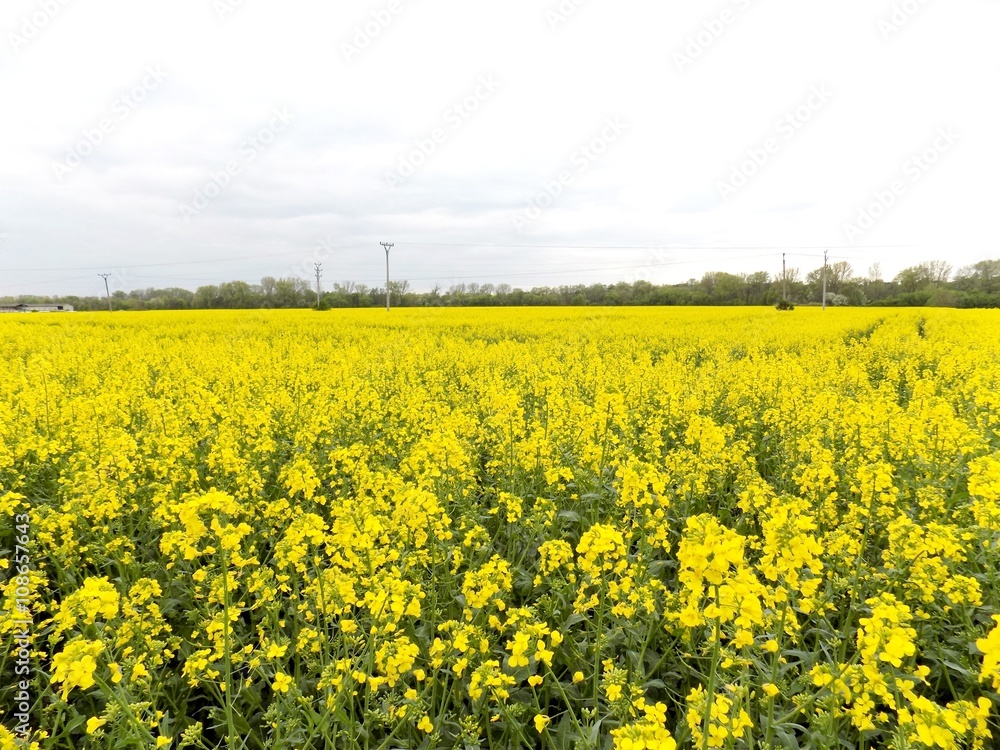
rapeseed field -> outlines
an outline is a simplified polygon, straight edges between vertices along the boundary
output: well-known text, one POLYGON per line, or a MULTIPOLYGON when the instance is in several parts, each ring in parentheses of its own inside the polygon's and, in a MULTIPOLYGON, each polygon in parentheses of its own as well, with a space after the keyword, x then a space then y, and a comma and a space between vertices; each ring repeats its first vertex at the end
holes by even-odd
POLYGON ((141 313, 4 316, 0 321, 0 564, 4 585, 0 748, 101 748, 422 748, 983 748, 1000 746, 1000 312, 943 310, 597 309, 546 309, 141 313))

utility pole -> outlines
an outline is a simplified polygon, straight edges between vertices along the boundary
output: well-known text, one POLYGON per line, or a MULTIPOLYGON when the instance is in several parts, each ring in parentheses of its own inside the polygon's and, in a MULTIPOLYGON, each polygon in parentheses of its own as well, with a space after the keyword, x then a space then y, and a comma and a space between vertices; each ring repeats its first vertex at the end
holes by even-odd
POLYGON ((783 301, 787 301, 787 280, 786 257, 786 253, 782 253, 783 273, 782 271, 783 289, 783 301))
POLYGON ((394 247, 394 243, 389 243, 383 242, 380 243, 385 250, 386 260, 386 312, 390 311, 391 306, 390 297, 390 284, 389 261, 390 250, 394 247))
POLYGON ((317 308, 318 310, 320 307, 321 289, 320 284, 320 280, 322 276, 322 265, 318 263, 314 263, 315 276, 316 280, 317 308))
POLYGON ((822 280, 823 285, 822 298, 822 309, 826 311, 827 295, 827 274, 828 252, 826 249, 824 252, 824 262, 822 280))
POLYGON ((103 273, 98 275, 103 278, 106 288, 106 292, 109 312, 113 312, 112 303, 109 290, 108 279, 111 275, 110 273, 103 273))

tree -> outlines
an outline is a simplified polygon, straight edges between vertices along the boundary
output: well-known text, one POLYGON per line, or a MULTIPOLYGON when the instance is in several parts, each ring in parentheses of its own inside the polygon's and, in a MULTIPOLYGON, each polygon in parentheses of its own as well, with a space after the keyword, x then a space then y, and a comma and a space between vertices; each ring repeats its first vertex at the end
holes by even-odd
POLYGON ((221 306, 227 308, 238 309, 242 309, 259 306, 260 301, 254 298, 249 284, 242 281, 233 281, 219 284, 218 291, 221 306))
POLYGON ((930 261, 920 265, 925 266, 928 277, 933 284, 943 284, 949 281, 953 269, 951 265, 944 261, 930 261))
POLYGON ((740 301, 746 286, 746 278, 724 272, 707 272, 700 283, 702 288, 713 302, 717 304, 733 304, 740 301))
POLYGON ((850 263, 843 261, 839 261, 829 265, 828 272, 828 288, 832 288, 836 292, 842 285, 850 281, 853 277, 853 269, 850 263))
POLYGON ((770 283, 770 274, 764 271, 759 271, 745 276, 746 293, 746 304, 765 304, 768 290, 770 283))
POLYGON ((277 288, 277 282, 275 278, 270 276, 266 276, 261 279, 261 283, 260 285, 264 296, 269 298, 274 296, 277 288))
MULTIPOLYGON (((600 283, 537 287, 527 291, 504 284, 456 283, 444 294, 439 284, 426 293, 415 293, 407 280, 392 281, 390 289, 399 306, 566 305, 768 305, 780 300, 786 287, 789 302, 820 301, 824 272, 822 266, 807 273, 803 282, 799 269, 787 268, 783 278, 763 271, 735 274, 715 270, 681 284, 661 285, 639 278, 608 285, 600 283)), ((871 264, 865 277, 856 277, 850 264, 842 260, 826 266, 827 304, 910 306, 930 304, 963 307, 1000 307, 1000 259, 980 261, 959 270, 952 279, 952 267, 945 261, 926 261, 902 270, 893 281, 884 281, 880 264, 871 264)), ((258 285, 238 280, 198 287, 194 292, 180 288, 118 290, 112 295, 118 310, 195 309, 305 308, 313 305, 316 296, 309 279, 264 277, 258 285)), ((320 301, 322 307, 367 307, 384 305, 385 289, 347 281, 335 283, 320 301)), ((71 304, 79 311, 106 309, 105 296, 52 298, 34 295, 0 298, 2 304, 71 304)))
POLYGON ((905 269, 896 276, 895 281, 899 286, 901 291, 905 293, 910 293, 923 290, 930 286, 936 286, 946 283, 951 275, 952 267, 944 261, 927 261, 905 269))
POLYGON ((406 280, 395 280, 390 282, 389 286, 392 299, 395 305, 400 307, 409 305, 414 301, 407 298, 410 287, 410 283, 406 280))
POLYGON ((203 309, 217 307, 219 300, 219 288, 214 285, 206 285, 198 288, 195 293, 193 303, 195 307, 203 309))
POLYGON ((310 306, 306 295, 313 296, 308 284, 304 279, 292 278, 283 278, 276 281, 273 299, 273 306, 281 308, 290 308, 310 306))
POLYGON ((956 286, 965 291, 993 294, 1000 292, 1000 260, 984 260, 967 267, 960 269, 956 275, 956 286))

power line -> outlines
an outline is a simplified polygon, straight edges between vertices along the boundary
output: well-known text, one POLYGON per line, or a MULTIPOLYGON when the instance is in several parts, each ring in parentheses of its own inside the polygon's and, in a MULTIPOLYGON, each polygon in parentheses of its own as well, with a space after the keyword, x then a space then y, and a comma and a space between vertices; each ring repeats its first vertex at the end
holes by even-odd
MULTIPOLYGON (((454 279, 489 279, 513 277, 547 276, 577 274, 588 274, 614 270, 625 270, 716 262, 721 263, 737 260, 750 260, 762 258, 775 257, 775 253, 765 253, 721 258, 651 261, 626 265, 613 265, 583 266, 576 262, 563 264, 562 268, 554 268, 555 264, 531 271, 497 272, 489 274, 465 274, 461 275, 439 274, 434 276, 410 277, 409 281, 425 281, 443 278, 454 279)), ((131 277, 137 281, 184 281, 208 284, 216 284, 225 282, 203 276, 167 276, 139 274, 131 277)), ((342 267, 371 269, 371 264, 352 264, 342 267)), ((378 283, 377 279, 369 278, 361 280, 378 283)), ((70 281, 88 277, 75 277, 64 281, 70 281)), ((54 283, 50 281, 41 283, 54 283)), ((239 279, 227 279, 233 281, 239 279)))
MULTIPOLYGON (((33 286, 40 286, 92 279, 92 276, 88 275, 61 279, 49 279, 44 281, 30 282, 33 286)), ((20 288, 26 285, 22 283, 23 284, 11 284, 0 286, 0 290, 20 288)))
MULTIPOLYGON (((624 265, 581 267, 576 263, 567 263, 565 269, 548 269, 518 272, 501 272, 489 274, 449 275, 443 274, 428 276, 409 277, 408 281, 440 281, 491 280, 512 278, 581 275, 626 270, 663 268, 668 267, 707 263, 722 263, 776 257, 782 253, 760 253, 753 255, 745 255, 707 259, 698 258, 694 259, 654 261, 624 265)), ((189 281, 207 284, 217 284, 226 282, 202 277, 170 277, 138 276, 148 283, 158 281, 189 281)), ((361 283, 377 284, 378 280, 371 278, 357 280, 361 283)), ((789 253, 802 257, 806 257, 801 254, 789 253)), ((358 267, 371 268, 366 264, 358 267)), ((394 246, 390 243, 379 243, 385 245, 394 246)), ((389 281, 387 273, 387 289, 389 281)))
POLYGON ((277 257, 298 256, 303 254, 304 250, 296 250, 260 255, 211 259, 142 264, 127 264, 121 265, 112 263, 99 266, 54 268, 50 267, 40 268, 16 268, 0 269, 0 272, 31 272, 54 271, 70 271, 93 270, 106 267, 110 265, 120 269, 196 265, 237 261, 265 259, 277 257))
MULTIPOLYGON (((630 270, 640 268, 653 268, 679 265, 705 263, 704 259, 651 262, 629 265, 600 267, 596 268, 580 269, 576 271, 569 270, 504 273, 489 275, 482 274, 467 276, 447 276, 451 279, 476 279, 503 278, 529 276, 539 276, 566 275, 574 273, 590 273, 619 270, 630 270)), ((774 257, 777 253, 769 253, 759 255, 712 259, 711 262, 726 262, 736 260, 746 260, 770 257, 774 257)), ((442 278, 440 275, 432 277, 418 277, 409 280, 416 281, 427 281, 442 278)))
MULTIPOLYGON (((776 245, 758 246, 701 246, 660 244, 656 245, 554 245, 528 245, 468 242, 464 243, 406 243, 418 247, 447 247, 517 249, 608 250, 668 250, 672 251, 763 250, 781 251, 802 250, 846 249, 855 251, 869 249, 939 247, 927 244, 812 246, 780 246, 776 245)), ((0 272, 36 272, 91 271, 105 268, 109 265, 119 269, 164 267, 211 264, 247 260, 260 260, 278 257, 301 256, 305 250, 295 250, 257 255, 182 261, 139 264, 109 264, 79 267, 3 268, 0 272)), ((362 246, 350 245, 335 249, 346 250, 362 246)))
POLYGON ((517 248, 532 249, 566 249, 633 250, 767 250, 814 249, 818 250, 831 248, 859 250, 868 249, 930 247, 937 247, 937 245, 917 244, 884 245, 798 246, 780 246, 776 245, 754 246, 731 245, 725 246, 687 246, 663 244, 653 245, 623 245, 619 246, 599 245, 523 245, 495 243, 430 243, 406 242, 410 246, 437 247, 466 247, 470 248, 489 247, 503 249, 517 248))
MULTIPOLYGON (((826 249, 823 255, 803 252, 773 252, 782 246, 660 246, 616 246, 620 249, 658 251, 669 251, 671 255, 684 251, 728 250, 735 252, 742 250, 763 249, 773 251, 768 253, 742 254, 725 257, 696 257, 679 260, 665 260, 653 259, 638 263, 614 265, 583 265, 588 262, 583 259, 552 264, 530 271, 517 271, 453 275, 443 274, 409 277, 410 281, 422 282, 492 281, 523 277, 578 276, 626 270, 647 269, 696 264, 717 264, 778 256, 813 257, 827 257, 860 260, 872 260, 855 256, 831 256, 826 249)), ((517 249, 592 249, 611 250, 611 246, 561 245, 472 245, 464 243, 413 243, 425 247, 489 247, 517 249)), ((228 262, 243 259, 261 259, 279 256, 302 255, 300 250, 265 255, 245 256, 241 258, 215 259, 127 265, 119 268, 152 268, 162 266, 178 266, 228 262)), ((143 279, 146 284, 162 283, 170 280, 195 282, 207 284, 220 284, 234 279, 219 280, 201 277, 166 276, 137 274, 136 280, 143 279)), ((884 247, 929 247, 932 245, 897 245, 849 246, 831 246, 859 251, 884 247)), ((386 279, 387 309, 390 305, 389 250, 393 247, 393 243, 380 243, 386 251, 387 268, 386 279)), ((64 279, 51 279, 34 283, 40 285, 73 282, 87 277, 75 277, 64 279)), ((339 268, 372 269, 369 263, 338 264, 339 268)), ((58 273, 74 269, 50 269, 8 269, 8 271, 54 271, 58 273)), ((4 285, 1 289, 24 288, 23 284, 4 285)), ((333 249, 327 244, 323 249, 346 250, 357 246, 352 245, 333 249)), ((809 250, 811 246, 788 246, 795 250, 809 250)), ((379 284, 371 279, 360 279, 360 283, 379 284)), ((589 263, 600 263, 598 259, 589 263)), ((322 264, 314 263, 314 268, 322 264)))

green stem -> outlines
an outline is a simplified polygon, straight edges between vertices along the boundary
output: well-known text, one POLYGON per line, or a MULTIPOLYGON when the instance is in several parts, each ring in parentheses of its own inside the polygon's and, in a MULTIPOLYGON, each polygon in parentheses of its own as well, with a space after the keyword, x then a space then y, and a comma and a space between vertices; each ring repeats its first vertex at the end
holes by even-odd
MULTIPOLYGON (((778 647, 772 655, 772 659, 770 680, 771 684, 776 684, 778 667, 780 662, 781 647, 784 634, 785 624, 789 603, 789 599, 786 591, 786 598, 782 607, 776 641, 778 647)), ((768 712, 767 727, 764 746, 768 748, 773 747, 773 723, 774 705, 775 701, 773 696, 768 696, 768 712)))
POLYGON ((561 682, 556 677, 550 666, 546 665, 546 670, 548 674, 564 702, 579 736, 583 736, 584 734, 581 724, 574 711, 570 700, 561 682))
MULTIPOLYGON (((718 665, 721 648, 721 623, 719 618, 715 618, 713 651, 707 693, 707 701, 703 718, 702 733, 702 750, 708 750, 710 735, 709 730, 711 722, 711 715, 714 699, 718 665)), ((718 587, 716 587, 716 598, 718 601, 718 587)))
POLYGON ((601 596, 597 625, 594 638, 594 648, 595 652, 594 661, 593 690, 594 710, 596 719, 599 706, 599 688, 601 645, 600 641, 603 631, 603 627, 606 599, 604 587, 602 581, 601 596))
POLYGON ((151 732, 141 720, 136 716, 131 707, 120 695, 118 691, 110 686, 102 679, 95 676, 95 681, 102 689, 105 694, 110 694, 114 700, 116 704, 120 707, 130 720, 132 724, 142 730, 146 737, 155 745, 156 739, 151 732))
MULTIPOLYGON (((832 695, 832 691, 829 685, 821 688, 798 706, 782 717, 776 722, 777 726, 788 722, 801 712, 809 708, 828 693, 832 695)), ((843 676, 849 668, 857 663, 859 656, 857 653, 846 665, 845 663, 830 683, 830 685, 835 685, 843 676)))
POLYGON ((223 568, 224 618, 223 627, 225 674, 225 694, 224 703, 227 726, 227 745, 230 750, 236 750, 236 733, 232 702, 232 679, 230 625, 229 611, 230 607, 230 598, 228 584, 228 560, 224 550, 222 556, 223 568))

